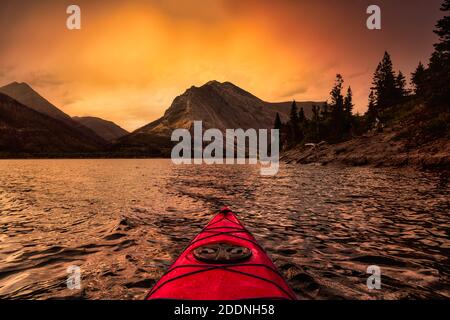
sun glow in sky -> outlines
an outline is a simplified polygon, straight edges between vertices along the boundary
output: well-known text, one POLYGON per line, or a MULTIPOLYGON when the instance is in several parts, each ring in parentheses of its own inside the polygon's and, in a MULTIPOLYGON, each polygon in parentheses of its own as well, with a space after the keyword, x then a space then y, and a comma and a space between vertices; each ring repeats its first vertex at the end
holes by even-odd
POLYGON ((436 38, 431 31, 439 16, 440 0, 388 1, 377 1, 382 9, 382 31, 369 31, 366 27, 366 7, 372 3, 363 0, 329 1, 207 0, 187 0, 73 1, 81 7, 82 31, 68 31, 65 26, 67 1, 47 0, 41 1, 0 1, 0 86, 12 81, 27 82, 45 97, 71 116, 98 116, 115 122, 129 130, 133 130, 160 117, 169 106, 174 98, 193 85, 202 85, 210 80, 229 81, 267 101, 308 100, 322 101, 328 98, 336 73, 342 73, 347 85, 351 85, 355 95, 356 111, 365 112, 372 73, 385 50, 391 53, 396 68, 408 75, 420 61, 427 62, 436 38))

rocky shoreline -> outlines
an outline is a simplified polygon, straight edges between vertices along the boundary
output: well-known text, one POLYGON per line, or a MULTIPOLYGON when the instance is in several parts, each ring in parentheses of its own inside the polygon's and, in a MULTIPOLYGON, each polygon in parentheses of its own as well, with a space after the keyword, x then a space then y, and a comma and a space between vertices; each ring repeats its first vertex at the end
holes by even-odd
POLYGON ((448 170, 450 167, 450 140, 446 138, 437 139, 423 144, 419 146, 415 146, 407 139, 399 139, 399 131, 394 128, 388 128, 383 132, 371 133, 337 144, 332 144, 322 143, 314 145, 299 145, 284 151, 281 154, 281 160, 287 163, 312 164, 326 165, 331 164, 338 164, 350 166, 398 167, 412 167, 422 169, 444 169, 448 170))

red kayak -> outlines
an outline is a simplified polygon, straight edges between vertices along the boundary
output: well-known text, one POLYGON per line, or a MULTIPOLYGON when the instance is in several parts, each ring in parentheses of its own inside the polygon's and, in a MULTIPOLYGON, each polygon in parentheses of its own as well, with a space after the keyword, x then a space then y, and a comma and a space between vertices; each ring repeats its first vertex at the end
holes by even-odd
POLYGON ((189 300, 225 300, 270 299, 295 300, 296 296, 274 265, 263 249, 241 223, 233 212, 225 207, 190 243, 181 255, 147 295, 147 300, 162 299, 189 300))

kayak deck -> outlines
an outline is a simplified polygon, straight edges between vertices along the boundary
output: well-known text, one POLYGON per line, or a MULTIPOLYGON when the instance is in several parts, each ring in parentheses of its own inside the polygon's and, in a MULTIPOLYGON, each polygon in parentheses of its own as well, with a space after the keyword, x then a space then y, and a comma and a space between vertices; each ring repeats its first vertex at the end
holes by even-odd
POLYGON ((230 210, 225 208, 211 220, 209 224, 194 238, 183 252, 148 294, 146 299, 207 300, 285 299, 293 301, 296 297, 263 249, 230 210))

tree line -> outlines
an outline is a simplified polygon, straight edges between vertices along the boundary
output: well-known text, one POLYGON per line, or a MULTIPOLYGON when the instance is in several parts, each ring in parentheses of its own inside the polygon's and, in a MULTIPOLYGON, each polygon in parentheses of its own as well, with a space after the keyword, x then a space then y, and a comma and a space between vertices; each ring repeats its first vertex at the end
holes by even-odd
MULTIPOLYGON (((449 62, 450 48, 450 18, 447 14, 437 22, 434 32, 439 36, 439 42, 434 45, 434 50, 427 67, 420 62, 415 70, 411 75, 411 90, 407 84, 406 78, 401 71, 395 71, 390 54, 385 52, 374 73, 370 93, 368 99, 368 110, 363 116, 353 113, 354 106, 351 85, 345 88, 343 75, 337 74, 331 90, 329 100, 321 105, 312 105, 312 114, 308 119, 303 108, 298 109, 295 99, 291 106, 289 121, 283 124, 278 113, 276 117, 274 127, 280 130, 284 147, 288 147, 302 143, 317 143, 324 141, 331 143, 337 143, 381 126, 385 120, 384 115, 391 109, 412 101, 425 104, 431 114, 450 113, 450 66, 449 62)), ((445 0, 440 9, 446 13, 450 10, 450 0, 445 0)))

